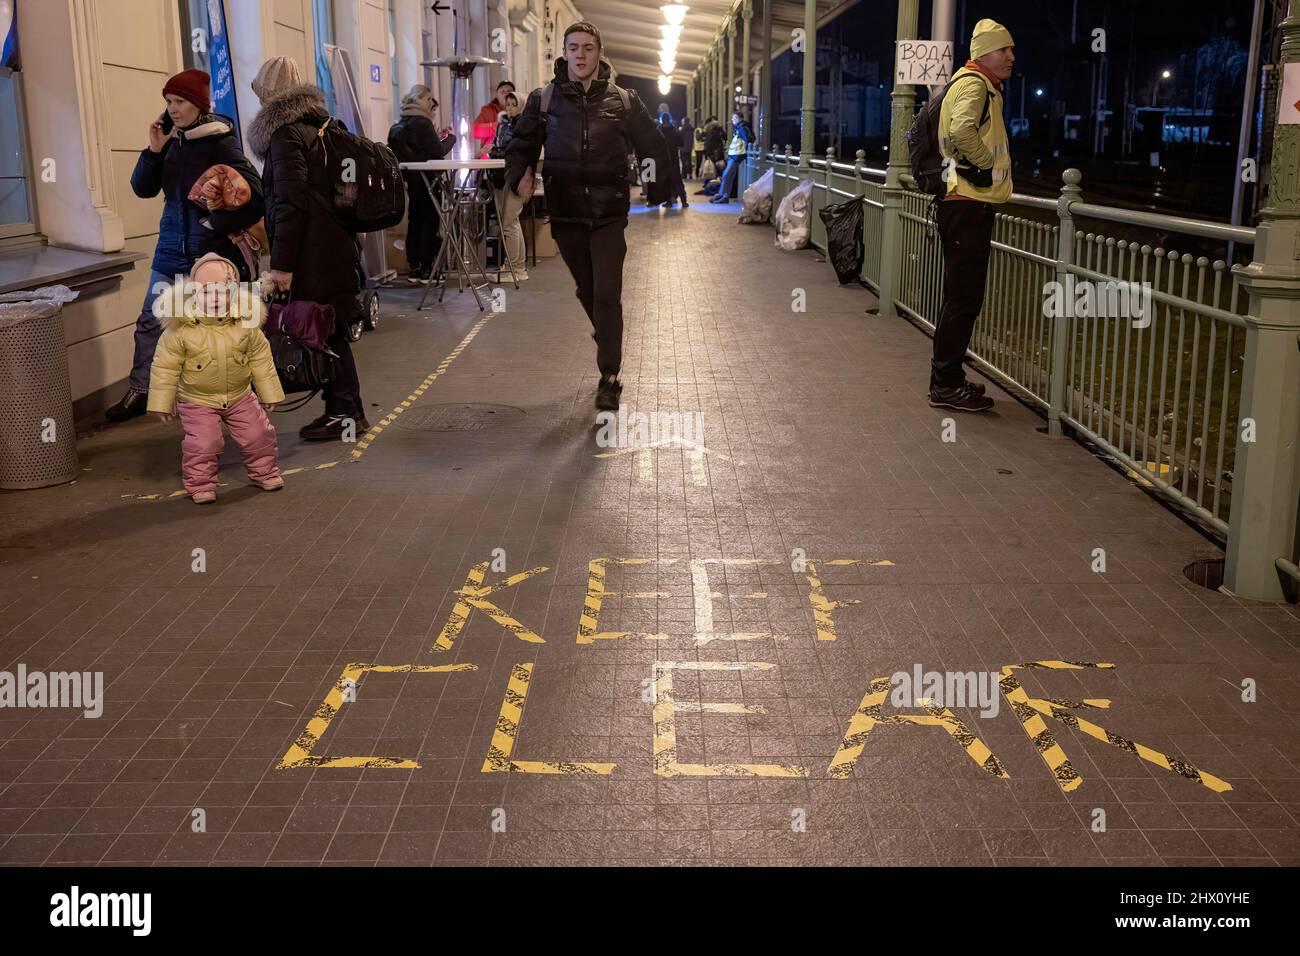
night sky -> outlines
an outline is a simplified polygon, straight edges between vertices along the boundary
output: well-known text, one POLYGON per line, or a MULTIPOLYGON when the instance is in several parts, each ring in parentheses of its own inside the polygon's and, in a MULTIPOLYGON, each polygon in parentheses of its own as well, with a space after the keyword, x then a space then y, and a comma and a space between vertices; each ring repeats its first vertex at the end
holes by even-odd
MULTIPOLYGON (((1119 204, 1224 217, 1230 208, 1254 1, 1245 0, 957 0, 956 65, 966 60, 973 25, 986 16, 1005 24, 1016 40, 1016 69, 1005 95, 1007 120, 1024 116, 1012 145, 1017 190, 1050 195, 1060 184, 1059 172, 1070 165, 1081 169, 1094 198, 1119 204), (1162 122, 1197 127, 1196 138, 1170 144, 1161 134, 1161 118, 1129 119, 1128 143, 1124 143, 1125 103, 1135 110, 1172 107, 1201 110, 1197 117, 1162 122), (1097 85, 1102 75, 1108 79, 1103 106, 1113 114, 1097 123, 1097 85), (1105 29, 1105 60, 1092 49, 1095 28, 1105 29)), ((896 29, 896 4, 862 1, 819 30, 817 151, 831 144, 827 98, 833 60, 840 71, 838 82, 852 87, 866 102, 855 116, 843 116, 838 149, 843 156, 863 147, 871 161, 886 162, 888 107, 896 29)), ((773 143, 799 143, 798 101, 802 80, 802 54, 785 53, 774 63, 773 143)), ((1264 6, 1263 63, 1272 57, 1272 0, 1264 6)), ((923 2, 918 35, 930 37, 929 4, 923 2)), ((1248 154, 1254 156, 1258 145, 1253 136, 1248 154)))

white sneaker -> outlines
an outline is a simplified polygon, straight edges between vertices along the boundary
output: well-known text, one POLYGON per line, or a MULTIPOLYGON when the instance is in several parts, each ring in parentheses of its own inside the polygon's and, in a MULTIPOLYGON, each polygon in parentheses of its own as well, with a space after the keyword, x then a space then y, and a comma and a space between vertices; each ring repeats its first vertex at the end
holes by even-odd
POLYGON ((516 280, 519 282, 527 281, 529 278, 529 274, 525 271, 516 271, 514 274, 516 280))

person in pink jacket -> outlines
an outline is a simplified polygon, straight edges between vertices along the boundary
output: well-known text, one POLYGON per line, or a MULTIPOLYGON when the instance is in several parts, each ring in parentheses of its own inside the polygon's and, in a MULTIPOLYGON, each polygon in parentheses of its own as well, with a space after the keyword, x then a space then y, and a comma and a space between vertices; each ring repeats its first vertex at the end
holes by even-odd
POLYGON ((219 459, 224 446, 223 421, 240 448, 250 481, 264 490, 278 490, 284 483, 278 467, 277 435, 266 413, 284 398, 267 339, 261 330, 264 314, 262 299, 247 284, 241 284, 235 264, 213 252, 197 260, 187 285, 175 285, 155 301, 155 312, 164 328, 151 367, 147 409, 166 423, 178 414, 185 433, 182 448, 183 486, 196 504, 215 502, 219 459))

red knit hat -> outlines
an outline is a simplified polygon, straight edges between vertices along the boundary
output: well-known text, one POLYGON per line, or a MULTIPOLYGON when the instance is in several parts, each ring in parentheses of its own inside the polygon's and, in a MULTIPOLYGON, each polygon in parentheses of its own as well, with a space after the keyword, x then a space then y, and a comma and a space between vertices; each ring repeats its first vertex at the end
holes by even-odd
POLYGON ((187 69, 169 78, 162 91, 164 96, 171 94, 183 98, 198 108, 201 114, 211 110, 210 95, 210 75, 199 69, 187 69))

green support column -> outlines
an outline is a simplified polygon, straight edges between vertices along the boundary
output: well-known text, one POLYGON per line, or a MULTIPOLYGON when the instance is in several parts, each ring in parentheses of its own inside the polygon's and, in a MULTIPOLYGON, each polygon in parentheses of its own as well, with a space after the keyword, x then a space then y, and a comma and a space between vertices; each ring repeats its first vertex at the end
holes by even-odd
POLYGON ((727 93, 726 100, 728 111, 728 122, 731 113, 737 111, 735 102, 737 79, 736 73, 737 61, 735 43, 737 32, 734 12, 727 25, 727 48, 728 52, 727 93))
MULTIPOLYGON (((1280 601, 1296 594, 1293 580, 1282 581, 1278 561, 1295 568, 1297 508, 1300 497, 1300 227, 1300 181, 1294 173, 1300 162, 1300 124, 1277 124, 1274 133, 1268 207, 1262 209, 1253 262, 1239 275, 1251 298, 1246 324, 1245 356, 1233 480, 1224 587, 1233 594, 1255 600, 1280 601)), ((1300 63, 1300 0, 1290 0, 1288 15, 1283 24, 1282 64, 1300 63)))
POLYGON ((814 134, 815 112, 817 4, 816 0, 804 0, 804 51, 801 111, 801 129, 799 163, 800 168, 808 168, 813 155, 815 139, 814 134))
POLYGON ((713 52, 712 72, 713 80, 711 103, 711 110, 715 115, 719 112, 721 99, 721 49, 716 40, 713 52))
MULTIPOLYGON (((1070 321, 1064 310, 1059 310, 1062 314, 1052 319, 1051 366, 1049 381, 1048 434, 1053 437, 1063 437, 1061 414, 1067 410, 1067 399, 1070 386, 1070 371, 1068 364, 1070 345, 1069 335, 1070 321)), ((1055 279, 1062 288, 1068 288, 1069 266, 1074 263, 1075 228, 1071 204, 1082 200, 1081 182, 1082 176, 1079 170, 1071 168, 1064 171, 1062 177, 1063 185, 1058 199, 1057 212, 1059 225, 1056 264, 1054 269, 1055 279)))
POLYGON ((725 128, 727 124, 726 102, 727 98, 726 87, 726 32, 724 27, 719 33, 718 44, 718 85, 717 94, 718 118, 725 128))
POLYGON ((772 149, 771 117, 771 90, 772 6, 773 0, 763 0, 763 13, 762 44, 763 54, 759 96, 760 100, 760 108, 759 112, 760 124, 759 131, 760 149, 765 154, 772 149))
MULTIPOLYGON (((902 85, 895 80, 893 88, 889 158, 883 190, 883 216, 879 306, 875 314, 894 315, 900 264, 902 198, 905 190, 900 178, 909 168, 906 134, 915 116, 915 93, 912 85, 902 85)), ((896 35, 898 40, 917 39, 919 0, 899 0, 896 35)))
POLYGON ((716 114, 718 99, 718 80, 719 72, 717 62, 717 50, 716 45, 710 52, 709 79, 710 79, 709 90, 709 107, 708 112, 711 114, 716 114))
MULTIPOLYGON (((742 41, 742 49, 741 94, 747 96, 751 95, 750 58, 750 29, 752 14, 752 0, 744 0, 742 14, 743 18, 742 41)), ((744 112, 747 118, 752 119, 752 111, 747 108, 744 112)))

